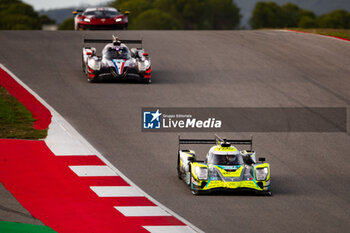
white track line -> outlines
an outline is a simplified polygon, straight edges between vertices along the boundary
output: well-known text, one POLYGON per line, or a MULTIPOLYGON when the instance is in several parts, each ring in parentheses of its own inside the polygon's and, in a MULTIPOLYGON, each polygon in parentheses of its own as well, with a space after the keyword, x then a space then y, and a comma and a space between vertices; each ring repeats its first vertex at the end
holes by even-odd
POLYGON ((152 233, 193 233, 193 229, 187 226, 143 226, 145 229, 152 233))
POLYGON ((95 177, 106 176, 118 176, 112 169, 107 166, 101 166, 89 165, 87 166, 69 166, 69 168, 79 176, 86 176, 90 177, 95 176, 95 177))
POLYGON ((63 119, 63 118, 59 116, 49 108, 49 109, 52 114, 52 121, 49 127, 48 134, 45 140, 47 145, 56 156, 62 156, 69 155, 67 156, 76 155, 94 155, 95 151, 89 147, 86 146, 83 140, 77 140, 76 133, 71 130, 71 129, 63 119))
POLYGON ((20 79, 4 66, 0 63, 0 67, 10 75, 39 101, 52 113, 52 121, 49 127, 48 136, 45 140, 45 142, 50 149, 56 156, 65 155, 79 155, 77 156, 86 155, 95 155, 99 158, 117 174, 128 183, 132 187, 126 186, 122 186, 114 187, 110 189, 105 186, 95 186, 89 187, 97 194, 106 195, 107 191, 114 195, 114 197, 118 197, 118 193, 114 192, 120 192, 119 195, 129 193, 129 196, 144 196, 158 206, 169 213, 173 216, 189 226, 145 226, 143 227, 153 233, 180 233, 195 232, 202 233, 203 231, 196 227, 185 219, 180 216, 166 207, 146 193, 135 184, 115 167, 100 153, 81 135, 57 112, 37 94, 26 85, 20 79))
POLYGON ((134 187, 130 186, 90 186, 91 189, 100 197, 136 197, 145 196, 139 190, 134 187))
POLYGON ((129 217, 152 216, 171 216, 171 214, 170 214, 159 207, 157 206, 143 206, 119 207, 115 206, 114 208, 115 208, 125 216, 129 217))

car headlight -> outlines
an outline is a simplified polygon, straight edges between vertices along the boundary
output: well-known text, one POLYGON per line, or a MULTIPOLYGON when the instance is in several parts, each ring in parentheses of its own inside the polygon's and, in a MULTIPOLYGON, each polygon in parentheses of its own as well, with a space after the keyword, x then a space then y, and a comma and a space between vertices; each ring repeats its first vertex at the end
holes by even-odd
POLYGON ((145 70, 149 69, 150 65, 150 62, 147 60, 146 60, 142 62, 138 62, 138 69, 141 71, 147 71, 145 70))
POLYGON ((129 63, 129 67, 135 67, 136 63, 135 65, 135 61, 129 63))
POLYGON ((256 180, 261 181, 266 180, 268 173, 268 168, 266 167, 262 168, 256 168, 255 171, 256 180))
POLYGON ((100 66, 101 66, 100 62, 93 59, 89 59, 88 61, 88 65, 91 69, 96 70, 100 70, 100 66))
POLYGON ((198 179, 201 180, 207 180, 208 178, 208 169, 205 167, 195 167, 195 173, 198 179))
POLYGON ((149 60, 145 60, 144 63, 146 70, 150 67, 150 61, 149 60))
POLYGON ((84 18, 83 20, 86 22, 90 22, 91 21, 90 18, 84 18))
POLYGON ((141 71, 145 71, 146 70, 145 66, 143 62, 138 62, 138 69, 141 71))
POLYGON ((123 21, 122 20, 122 18, 118 18, 114 21, 119 22, 123 21))

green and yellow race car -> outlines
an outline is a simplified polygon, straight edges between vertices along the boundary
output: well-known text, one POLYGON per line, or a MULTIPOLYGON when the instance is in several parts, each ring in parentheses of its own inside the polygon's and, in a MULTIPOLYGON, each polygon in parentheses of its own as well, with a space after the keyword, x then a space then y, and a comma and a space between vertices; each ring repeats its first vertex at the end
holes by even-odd
POLYGON ((248 190, 267 195, 271 195, 270 165, 265 162, 265 158, 260 157, 257 163, 255 153, 252 149, 252 139, 248 140, 238 140, 222 139, 216 135, 216 139, 181 139, 179 135, 179 144, 177 170, 179 179, 183 180, 190 188, 192 194, 197 195, 214 191, 229 190, 248 190), (205 161, 197 161, 195 151, 187 149, 181 149, 180 144, 214 144, 207 153, 205 161), (250 150, 239 150, 232 145, 250 145, 250 150))

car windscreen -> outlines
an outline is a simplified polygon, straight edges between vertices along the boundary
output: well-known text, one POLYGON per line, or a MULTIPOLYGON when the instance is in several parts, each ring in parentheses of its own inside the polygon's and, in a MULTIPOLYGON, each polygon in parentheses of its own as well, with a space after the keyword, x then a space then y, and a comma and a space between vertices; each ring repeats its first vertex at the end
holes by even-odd
POLYGON ((112 59, 128 59, 130 58, 130 54, 128 48, 124 47, 120 48, 109 48, 106 50, 104 52, 103 56, 107 59, 111 60, 112 59))
POLYGON ((241 156, 240 155, 216 154, 211 154, 208 161, 208 164, 223 165, 239 165, 243 164, 243 160, 241 156))
POLYGON ((97 18, 106 18, 115 17, 119 15, 118 11, 110 11, 106 10, 100 11, 102 10, 98 10, 94 11, 90 11, 84 12, 83 16, 93 16, 97 18))

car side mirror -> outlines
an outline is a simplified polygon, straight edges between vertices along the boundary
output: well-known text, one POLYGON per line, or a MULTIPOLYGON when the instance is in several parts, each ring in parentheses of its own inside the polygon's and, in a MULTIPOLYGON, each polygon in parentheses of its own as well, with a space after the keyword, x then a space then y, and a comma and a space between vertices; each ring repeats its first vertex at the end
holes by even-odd
POLYGON ((263 157, 259 157, 259 159, 258 159, 261 163, 265 162, 266 159, 263 157))
POLYGON ((84 11, 79 9, 72 12, 72 13, 75 17, 77 15, 81 15, 84 11))
POLYGON ((190 162, 194 162, 195 160, 195 158, 193 157, 189 157, 188 160, 190 162))

